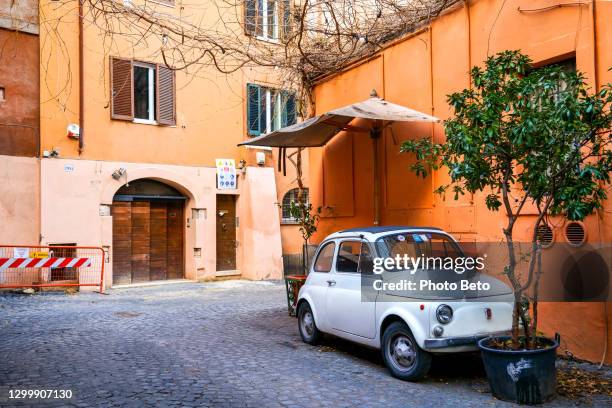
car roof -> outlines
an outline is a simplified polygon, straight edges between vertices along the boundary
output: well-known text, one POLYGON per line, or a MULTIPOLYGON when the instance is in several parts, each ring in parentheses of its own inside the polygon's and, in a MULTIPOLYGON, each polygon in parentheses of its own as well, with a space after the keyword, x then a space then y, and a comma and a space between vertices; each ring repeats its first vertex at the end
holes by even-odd
POLYGON ((360 235, 368 236, 368 238, 377 238, 381 235, 395 232, 418 231, 431 231, 445 233, 443 230, 437 227, 423 226, 373 226, 369 227, 361 227, 346 229, 330 234, 326 239, 340 238, 347 237, 352 237, 360 235))
POLYGON ((386 232, 402 231, 407 230, 424 230, 422 229, 431 230, 441 230, 440 228, 427 226, 423 226, 419 227, 415 226, 373 226, 369 227, 362 227, 352 228, 340 231, 338 233, 348 233, 363 232, 375 234, 386 232))

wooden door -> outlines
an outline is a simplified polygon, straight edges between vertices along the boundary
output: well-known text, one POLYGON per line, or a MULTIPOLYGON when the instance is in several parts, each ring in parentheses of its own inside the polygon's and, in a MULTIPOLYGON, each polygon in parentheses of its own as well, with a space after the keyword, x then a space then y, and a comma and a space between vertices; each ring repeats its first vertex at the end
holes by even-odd
POLYGON ((112 207, 113 229, 113 284, 127 284, 131 283, 131 258, 132 254, 131 245, 131 202, 114 202, 112 207))
POLYGON ((234 195, 217 195, 216 218, 216 270, 221 271, 236 270, 236 208, 234 195))
POLYGON ((184 277, 184 238, 183 211, 184 205, 183 201, 173 201, 167 203, 167 274, 166 279, 180 279, 184 277))
POLYGON ((131 202, 113 202, 113 284, 124 284, 154 280, 179 279, 184 277, 183 201, 135 201, 131 202))
POLYGON ((131 246, 132 250, 131 258, 132 268, 132 282, 144 282, 150 280, 150 243, 151 239, 150 228, 150 203, 147 201, 136 201, 131 204, 132 215, 131 216, 132 226, 131 230, 132 234, 131 238, 132 242, 131 246))
POLYGON ((168 241, 167 214, 168 216, 167 203, 163 202, 150 202, 150 262, 149 266, 150 270, 150 280, 162 280, 167 279, 168 255, 167 247, 168 241))

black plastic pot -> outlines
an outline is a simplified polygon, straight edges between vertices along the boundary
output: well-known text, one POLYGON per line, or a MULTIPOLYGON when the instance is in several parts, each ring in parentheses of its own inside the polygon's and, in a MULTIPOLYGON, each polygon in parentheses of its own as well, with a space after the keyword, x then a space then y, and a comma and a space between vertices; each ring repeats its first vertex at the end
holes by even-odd
MULTIPOLYGON (((539 338, 540 343, 549 346, 543 349, 510 351, 491 348, 489 345, 492 338, 485 338, 478 342, 491 390, 495 397, 502 400, 531 405, 545 402, 554 398, 556 394, 556 371, 555 367, 556 351, 559 344, 554 340, 546 338, 539 338)), ((497 337, 494 340, 508 340, 509 336, 497 337)))

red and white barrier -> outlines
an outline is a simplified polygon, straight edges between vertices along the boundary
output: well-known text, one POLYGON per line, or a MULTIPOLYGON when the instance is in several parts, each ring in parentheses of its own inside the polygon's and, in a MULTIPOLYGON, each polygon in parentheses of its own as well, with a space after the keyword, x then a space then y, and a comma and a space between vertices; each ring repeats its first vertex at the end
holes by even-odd
POLYGON ((54 257, 50 257, 48 258, 0 258, 0 271, 3 271, 9 268, 54 268, 87 267, 91 267, 91 259, 87 258, 65 257, 66 258, 54 257))

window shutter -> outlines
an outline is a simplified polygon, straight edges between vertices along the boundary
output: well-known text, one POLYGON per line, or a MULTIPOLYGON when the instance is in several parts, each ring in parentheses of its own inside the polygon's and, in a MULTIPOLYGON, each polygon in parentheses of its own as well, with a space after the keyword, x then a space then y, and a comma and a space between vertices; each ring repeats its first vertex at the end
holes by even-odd
POLYGON ((263 36, 264 35, 263 30, 263 17, 264 19, 263 10, 263 1, 268 1, 266 0, 257 0, 256 11, 256 20, 255 35, 259 36, 263 36))
POLYGON ((284 104, 282 112, 282 126, 284 127, 292 125, 296 123, 296 105, 295 94, 291 92, 283 91, 283 102, 284 104))
POLYGON ((257 0, 244 0, 244 31, 246 35, 255 35, 256 28, 257 10, 257 0))
POLYGON ((157 123, 164 125, 176 125, 176 96, 175 75, 175 71, 167 67, 168 66, 158 64, 156 68, 157 84, 156 82, 157 96, 157 123))
POLYGON ((133 69, 131 60, 111 57, 110 62, 111 101, 111 119, 133 121, 133 112, 134 108, 133 97, 133 69))
POLYGON ((281 13, 279 13, 282 20, 280 33, 281 39, 286 40, 291 32, 291 0, 281 0, 280 5, 281 13))
POLYGON ((260 106, 261 87, 257 85, 253 84, 247 84, 247 118, 248 134, 252 136, 257 136, 261 134, 260 106))

